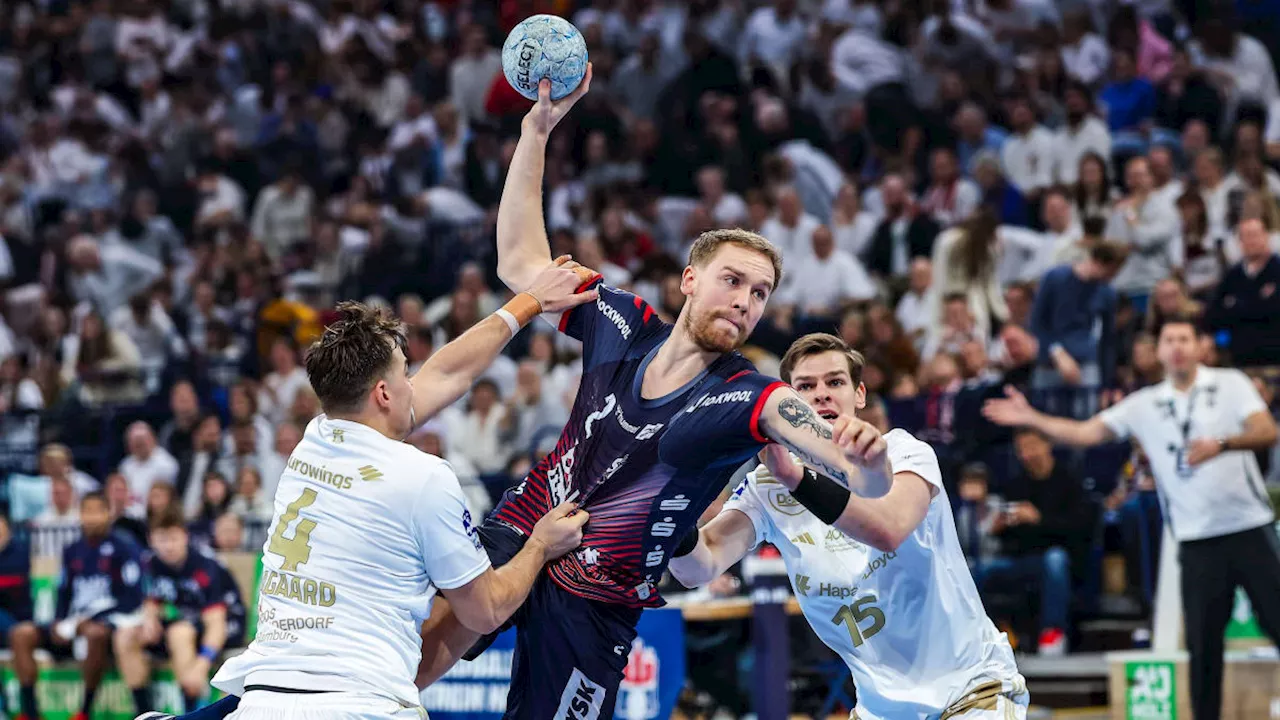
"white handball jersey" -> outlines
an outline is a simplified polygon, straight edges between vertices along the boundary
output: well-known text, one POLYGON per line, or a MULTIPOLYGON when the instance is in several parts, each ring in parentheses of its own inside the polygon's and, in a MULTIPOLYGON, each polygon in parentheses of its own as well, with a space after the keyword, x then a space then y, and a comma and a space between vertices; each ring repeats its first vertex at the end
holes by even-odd
POLYGON ((1247 416, 1269 409, 1249 377, 1237 369, 1198 366, 1192 386, 1183 393, 1174 388, 1170 380, 1138 390, 1097 415, 1104 424, 1121 439, 1136 438, 1149 459, 1166 520, 1174 537, 1181 541, 1211 538, 1270 525, 1276 520, 1256 456, 1252 451, 1227 451, 1194 467, 1185 460, 1189 441, 1199 438, 1215 439, 1240 434, 1247 416))
POLYGON ((937 490, 925 519, 895 552, 885 553, 854 540, 814 517, 761 465, 745 477, 724 508, 744 512, 756 528, 756 543, 768 541, 781 551, 794 592, 805 617, 821 640, 845 659, 858 691, 857 716, 862 720, 935 717, 980 687, 1000 682, 1005 692, 1019 692, 1024 686, 1009 643, 988 618, 962 552, 933 448, 900 429, 885 435, 892 471, 916 473, 937 490))
POLYGON ((446 461, 387 438, 366 425, 320 416, 310 422, 283 473, 275 496, 275 515, 264 548, 256 638, 242 654, 227 661, 212 681, 217 688, 239 696, 247 685, 265 685, 304 690, 353 691, 387 697, 411 708, 419 705, 415 678, 420 659, 420 628, 438 588, 449 589, 466 585, 489 567, 457 479, 446 461))

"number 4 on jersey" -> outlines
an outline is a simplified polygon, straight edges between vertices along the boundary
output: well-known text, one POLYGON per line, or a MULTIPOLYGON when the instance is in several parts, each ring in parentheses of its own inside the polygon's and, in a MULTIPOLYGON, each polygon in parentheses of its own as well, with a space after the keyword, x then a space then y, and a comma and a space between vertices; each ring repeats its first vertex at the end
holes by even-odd
POLYGON ((313 504, 317 498, 317 491, 307 487, 298 498, 287 506, 285 512, 277 518, 275 529, 268 544, 267 552, 278 555, 285 558, 281 568, 284 571, 296 571, 299 565, 305 564, 309 559, 311 551, 310 535, 317 525, 315 521, 308 519, 302 519, 297 524, 292 538, 285 538, 285 530, 298 519, 300 510, 313 504))
POLYGON ((844 624, 849 633, 854 648, 858 648, 868 639, 875 635, 883 629, 885 622, 885 617, 882 611, 875 605, 877 598, 872 594, 859 599, 848 605, 840 607, 832 619, 833 624, 844 624), (864 631, 860 626, 863 622, 869 618, 873 621, 864 631))

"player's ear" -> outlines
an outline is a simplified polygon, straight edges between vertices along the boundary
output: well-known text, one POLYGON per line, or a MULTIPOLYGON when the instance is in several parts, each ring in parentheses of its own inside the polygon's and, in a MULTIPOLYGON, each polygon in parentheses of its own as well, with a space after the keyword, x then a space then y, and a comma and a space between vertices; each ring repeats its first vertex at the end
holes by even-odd
POLYGON ((856 399, 855 402, 855 407, 857 410, 861 410, 865 408, 867 403, 866 402, 867 390, 864 382, 859 382, 858 386, 855 392, 856 399))
POLYGON ((682 294, 690 297, 693 293, 694 282, 696 278, 697 270, 691 265, 685 267, 682 273, 680 287, 682 294))
POLYGON ((388 384, 385 379, 380 379, 376 382, 372 391, 373 397, 380 408, 390 408, 392 404, 388 384))

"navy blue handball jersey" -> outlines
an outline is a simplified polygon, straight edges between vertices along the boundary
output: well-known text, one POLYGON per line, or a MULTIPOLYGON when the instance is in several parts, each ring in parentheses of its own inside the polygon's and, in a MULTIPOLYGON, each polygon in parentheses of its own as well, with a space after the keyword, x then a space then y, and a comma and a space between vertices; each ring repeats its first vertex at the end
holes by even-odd
POLYGON ((643 372, 672 330, 639 296, 603 285, 598 278, 583 287, 599 287, 598 301, 572 309, 562 317, 559 330, 583 342, 583 373, 576 401, 557 445, 516 488, 508 490, 490 518, 527 535, 549 508, 573 499, 591 514, 581 548, 549 564, 547 571, 555 583, 577 596, 635 607, 655 607, 664 604, 655 589, 677 543, 719 493, 735 470, 767 443, 757 423, 767 397, 784 383, 757 373, 752 364, 738 352, 727 353, 682 388, 655 400, 640 397, 643 372))

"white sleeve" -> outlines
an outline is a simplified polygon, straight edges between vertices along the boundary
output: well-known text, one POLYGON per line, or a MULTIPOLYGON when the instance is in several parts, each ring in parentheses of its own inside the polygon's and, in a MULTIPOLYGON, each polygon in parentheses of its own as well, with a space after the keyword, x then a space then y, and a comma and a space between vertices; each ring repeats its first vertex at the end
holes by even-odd
MULTIPOLYGON (((915 473, 940 491, 944 489, 938 460, 935 452, 931 446, 901 429, 894 429, 885 435, 891 471, 895 474, 906 472, 915 473)), ((941 492, 934 496, 940 496, 941 492)))
POLYGON ((1221 393, 1220 397, 1228 399, 1234 411, 1234 418, 1241 422, 1254 413, 1269 410, 1249 376, 1240 370, 1231 369, 1224 372, 1225 387, 1221 388, 1221 393))
POLYGON ((1274 143, 1280 143, 1280 98, 1271 103, 1269 110, 1265 134, 1265 142, 1269 144, 1274 143))
POLYGON ((1097 416, 1118 439, 1127 439, 1133 432, 1134 411, 1137 406, 1137 399, 1144 393, 1138 392, 1125 397, 1110 407, 1100 412, 1097 416))
POLYGON ((755 539, 753 547, 769 540, 771 523, 765 506, 757 491, 757 474, 761 472, 767 473, 762 464, 744 477, 732 492, 724 505, 723 511, 736 510, 746 515, 750 520, 755 530, 755 539))
POLYGON ((464 495, 454 472, 444 463, 439 463, 421 486, 411 520, 413 534, 419 546, 429 578, 436 587, 446 590, 460 587, 472 581, 490 567, 490 561, 482 546, 464 495))

